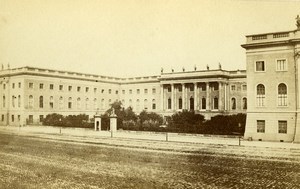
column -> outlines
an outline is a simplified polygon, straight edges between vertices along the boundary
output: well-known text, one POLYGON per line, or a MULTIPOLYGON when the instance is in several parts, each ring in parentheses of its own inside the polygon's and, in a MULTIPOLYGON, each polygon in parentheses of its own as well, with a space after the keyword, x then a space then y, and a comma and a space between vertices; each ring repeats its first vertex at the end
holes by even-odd
POLYGON ((161 84, 160 87, 160 101, 161 111, 164 111, 164 91, 163 84, 161 84))
POLYGON ((192 84, 194 84, 194 110, 198 110, 198 103, 197 90, 197 83, 196 82, 192 84))
POLYGON ((223 110, 224 109, 223 106, 224 97, 223 92, 223 83, 221 82, 217 83, 219 84, 219 101, 218 99, 219 103, 218 106, 219 104, 218 108, 219 110, 223 110))
POLYGON ((186 109, 185 102, 186 102, 185 97, 185 85, 186 84, 182 83, 182 109, 186 109))
POLYGON ((225 106, 224 109, 226 112, 228 104, 227 93, 227 83, 224 83, 224 92, 225 90, 224 94, 225 92, 224 97, 225 106))
POLYGON ((211 100, 210 95, 210 91, 209 82, 206 82, 206 110, 210 110, 210 98, 211 100))
POLYGON ((174 84, 171 84, 171 110, 174 110, 175 109, 174 104, 174 99, 175 101, 174 96, 175 95, 174 88, 174 84))

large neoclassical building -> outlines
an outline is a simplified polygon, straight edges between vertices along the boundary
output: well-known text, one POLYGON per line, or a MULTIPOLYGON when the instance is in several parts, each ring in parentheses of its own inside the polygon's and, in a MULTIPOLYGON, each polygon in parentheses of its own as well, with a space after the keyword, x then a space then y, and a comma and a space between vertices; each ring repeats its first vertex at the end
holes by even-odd
POLYGON ((22 67, 11 69, 1 69, 0 74, 0 125, 13 125, 40 124, 45 116, 52 113, 56 113, 65 115, 86 114, 92 117, 97 110, 103 113, 110 107, 110 104, 117 100, 122 102, 124 108, 131 107, 137 114, 143 110, 159 113, 164 116, 168 116, 184 109, 193 110, 197 113, 203 114, 207 119, 219 114, 228 114, 245 113, 247 108, 247 99, 246 70, 227 71, 220 68, 213 70, 199 70, 165 73, 155 76, 151 76, 127 78, 121 78, 64 71, 58 70, 44 69, 32 67, 22 67))
POLYGON ((247 92, 248 102, 247 118, 245 136, 247 138, 251 137, 255 140, 282 141, 293 141, 300 142, 300 94, 299 90, 300 86, 300 59, 300 21, 298 18, 297 25, 297 30, 277 32, 266 33, 246 36, 247 42, 242 47, 246 49, 247 65, 247 84, 248 88, 247 92))

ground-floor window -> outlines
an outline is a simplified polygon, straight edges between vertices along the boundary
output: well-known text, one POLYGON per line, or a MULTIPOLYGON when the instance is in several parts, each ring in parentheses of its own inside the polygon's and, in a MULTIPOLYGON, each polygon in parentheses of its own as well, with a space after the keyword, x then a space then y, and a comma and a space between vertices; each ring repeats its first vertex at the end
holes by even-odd
POLYGON ((287 121, 280 120, 279 122, 278 120, 278 133, 281 133, 286 134, 287 132, 287 121))
POLYGON ((171 98, 169 98, 168 101, 168 109, 171 109, 171 98))
POLYGON ((14 115, 12 115, 11 118, 12 122, 14 122, 14 115))
POLYGON ((202 98, 201 103, 201 109, 205 110, 206 108, 206 98, 202 98))
POLYGON ((216 96, 213 100, 213 104, 214 102, 213 107, 215 110, 219 109, 218 100, 219 102, 219 100, 216 96))
POLYGON ((257 120, 257 132, 260 133, 264 133, 265 131, 265 120, 257 120))
POLYGON ((44 116, 45 115, 40 115, 39 118, 40 122, 43 122, 44 116))
POLYGON ((2 114, 1 119, 2 123, 4 120, 4 115, 2 114))

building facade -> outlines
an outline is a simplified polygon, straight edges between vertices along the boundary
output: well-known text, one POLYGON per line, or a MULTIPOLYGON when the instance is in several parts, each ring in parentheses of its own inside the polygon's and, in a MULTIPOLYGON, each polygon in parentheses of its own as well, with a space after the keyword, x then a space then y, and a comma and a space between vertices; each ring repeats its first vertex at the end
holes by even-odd
POLYGON ((124 107, 132 107, 134 112, 138 113, 144 110, 158 113, 164 116, 168 116, 185 109, 189 110, 193 110, 197 113, 203 114, 207 119, 218 114, 228 114, 245 113, 247 108, 246 86, 246 71, 227 71, 220 68, 216 70, 208 70, 185 72, 162 73, 157 76, 153 76, 126 78, 121 78, 79 73, 30 67, 24 67, 12 69, 4 69, 0 71, 0 125, 13 125, 40 124, 45 116, 52 113, 67 115, 87 114, 91 117, 97 112, 104 113, 114 101, 121 101, 124 107))
POLYGON ((300 30, 298 26, 298 30, 280 32, 268 33, 246 36, 247 42, 242 47, 246 49, 247 65, 247 79, 248 93, 247 91, 248 102, 247 119, 246 123, 245 138, 251 138, 255 140, 282 141, 293 141, 300 142, 300 131, 299 112, 300 108, 299 99, 299 66, 300 36, 300 30))

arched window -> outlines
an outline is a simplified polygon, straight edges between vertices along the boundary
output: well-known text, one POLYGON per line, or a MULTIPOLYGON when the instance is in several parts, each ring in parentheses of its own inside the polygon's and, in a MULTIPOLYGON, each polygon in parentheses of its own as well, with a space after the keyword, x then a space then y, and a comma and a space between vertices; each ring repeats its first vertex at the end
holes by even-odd
POLYGON ((265 86, 261 84, 257 85, 257 97, 256 95, 257 101, 257 106, 261 107, 265 105, 265 86))
POLYGON ((49 105, 52 110, 54 107, 54 103, 53 96, 50 96, 50 98, 49 105))
POLYGON ((18 95, 18 106, 20 109, 21 105, 21 97, 22 96, 18 95))
POLYGON ((178 100, 178 109, 182 109, 182 99, 181 96, 178 100))
POLYGON ((71 109, 72 109, 72 97, 69 97, 68 100, 68 108, 71 109))
POLYGON ((168 98, 168 109, 171 109, 171 98, 168 98))
POLYGON ((104 109, 105 107, 105 100, 103 99, 101 99, 101 109, 104 109))
POLYGON ((156 108, 156 102, 154 98, 152 101, 152 109, 155 110, 156 108))
POLYGON ((39 107, 42 108, 43 108, 43 96, 40 96, 39 99, 39 107))
POLYGON ((94 106, 94 108, 96 111, 98 107, 97 104, 97 98, 94 98, 93 102, 94 106))
POLYGON ((34 105, 33 96, 31 95, 29 96, 28 105, 30 109, 32 109, 34 105))
POLYGON ((90 109, 89 108, 89 98, 86 98, 85 107, 86 110, 90 109))
POLYGON ((4 94, 3 97, 3 108, 5 108, 6 104, 5 106, 6 100, 4 94))
POLYGON ((148 108, 148 100, 146 99, 144 99, 144 109, 147 110, 148 108))
POLYGON ((245 96, 242 100, 242 109, 245 110, 247 109, 247 98, 245 96))
POLYGON ((206 109, 206 98, 202 98, 201 103, 201 109, 204 110, 206 109))
POLYGON ((132 107, 132 99, 129 99, 129 107, 132 107))
POLYGON ((141 100, 137 99, 136 104, 136 110, 139 111, 140 107, 140 101, 141 100))
POLYGON ((62 95, 59 99, 59 109, 63 109, 63 98, 62 95))
POLYGON ((287 106, 287 86, 284 84, 282 83, 278 85, 278 106, 287 106))
POLYGON ((77 98, 77 109, 81 109, 81 99, 79 98, 77 98))
POLYGON ((13 94, 12 99, 12 106, 14 109, 15 105, 15 100, 16 98, 13 94))
POLYGON ((234 110, 236 109, 236 100, 237 99, 233 98, 231 100, 231 109, 234 110))
POLYGON ((218 103, 219 99, 216 97, 214 97, 213 102, 214 103, 213 106, 214 109, 217 110, 219 109, 218 103))

